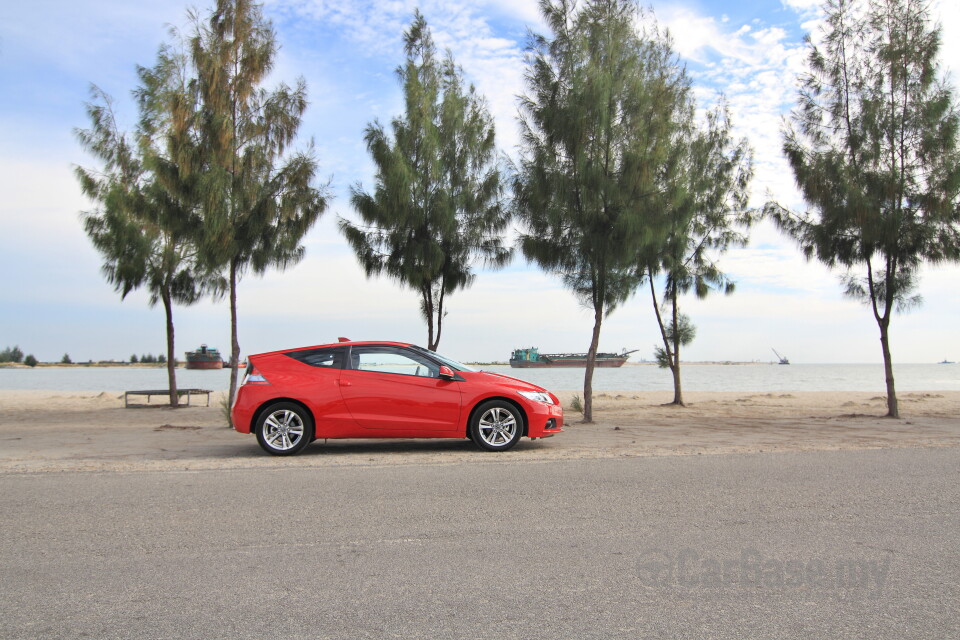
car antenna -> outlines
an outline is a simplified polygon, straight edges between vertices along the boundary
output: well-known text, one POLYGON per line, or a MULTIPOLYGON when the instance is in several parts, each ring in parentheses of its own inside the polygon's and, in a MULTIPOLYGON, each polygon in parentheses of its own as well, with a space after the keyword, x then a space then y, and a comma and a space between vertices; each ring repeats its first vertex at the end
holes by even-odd
POLYGON ((338 342, 342 343, 344 342, 348 342, 352 341, 348 338, 344 337, 338 337, 338 342))

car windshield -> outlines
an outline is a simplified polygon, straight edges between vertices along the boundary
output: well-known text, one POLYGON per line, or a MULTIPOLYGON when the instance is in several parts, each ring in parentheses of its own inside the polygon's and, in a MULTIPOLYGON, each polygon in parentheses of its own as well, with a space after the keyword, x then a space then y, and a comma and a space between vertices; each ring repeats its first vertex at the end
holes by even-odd
POLYGON ((468 366, 429 350, 418 346, 412 346, 411 348, 426 354, 434 359, 456 371, 475 372, 477 370, 468 366))

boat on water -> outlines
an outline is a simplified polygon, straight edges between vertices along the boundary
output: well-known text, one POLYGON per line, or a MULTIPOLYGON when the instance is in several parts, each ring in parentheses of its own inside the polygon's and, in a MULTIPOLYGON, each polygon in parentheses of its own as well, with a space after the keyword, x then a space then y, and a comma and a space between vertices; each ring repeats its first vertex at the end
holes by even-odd
POLYGON ((209 347, 203 343, 198 350, 186 352, 186 369, 222 369, 224 365, 223 360, 218 349, 209 347))
POLYGON ((955 364, 955 362, 954 361, 950 361, 946 359, 945 359, 937 364, 955 364))
MULTIPOLYGON (((525 349, 517 349, 513 351, 509 364, 514 368, 574 367, 586 367, 588 353, 572 353, 540 354, 538 348, 532 347, 525 349)), ((621 367, 636 350, 628 352, 624 349, 620 354, 612 353, 596 353, 595 367, 612 368, 621 367)))

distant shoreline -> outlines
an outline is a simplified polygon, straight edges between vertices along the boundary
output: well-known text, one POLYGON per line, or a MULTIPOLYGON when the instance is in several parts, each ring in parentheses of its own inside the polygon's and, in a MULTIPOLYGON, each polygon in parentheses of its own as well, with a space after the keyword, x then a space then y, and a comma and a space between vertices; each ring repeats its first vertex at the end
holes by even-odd
MULTIPOLYGON (((729 365, 735 366, 748 365, 775 365, 779 363, 770 361, 681 361, 681 366, 718 365, 726 366, 729 365)), ((508 361, 502 362, 471 362, 465 363, 471 366, 510 366, 508 361)), ((648 361, 642 361, 638 362, 626 362, 621 367, 654 366, 659 366, 656 362, 648 361)), ((585 367, 540 367, 546 369, 569 368, 578 368, 582 369, 585 367)), ((608 368, 618 368, 616 367, 605 367, 608 368)))
MULTIPOLYGON (((32 367, 22 363, 0 363, 0 369, 61 368, 99 368, 120 367, 124 368, 163 369, 167 367, 166 363, 128 363, 116 361, 96 361, 98 362, 64 363, 47 363, 41 362, 32 367)), ((750 362, 744 361, 682 361, 681 365, 688 366, 711 365, 735 366, 750 365, 773 365, 778 363, 757 361, 750 362)), ((492 366, 499 366, 508 367, 510 362, 492 362, 468 362, 467 365, 475 367, 492 366)), ((654 362, 626 362, 623 367, 650 366, 659 366, 654 362)), ((185 366, 185 362, 179 362, 176 368, 182 370, 185 366)), ((583 367, 544 367, 548 368, 585 368, 583 367)), ((229 366, 225 364, 224 368, 228 370, 229 366)))
MULTIPOLYGON (((0 363, 0 369, 22 369, 45 368, 114 368, 118 367, 127 368, 158 369, 167 369, 167 363, 128 363, 112 361, 99 361, 97 362, 71 363, 37 363, 34 367, 21 363, 0 363)), ((185 368, 185 363, 178 363, 175 368, 180 369, 185 368)))
MULTIPOLYGON (((144 369, 166 369, 166 363, 132 363, 116 361, 97 361, 65 364, 50 362, 41 362, 32 367, 22 363, 0 363, 0 369, 21 369, 42 368, 46 369, 67 368, 121 368, 144 369)), ((780 366, 776 361, 681 361, 681 366, 780 366)), ((470 362, 464 363, 472 367, 500 366, 509 367, 509 362, 490 361, 492 362, 470 362)), ((644 361, 640 362, 627 362, 621 367, 653 367, 660 366, 655 362, 644 361)), ((793 363, 801 365, 817 365, 834 364, 843 365, 866 364, 883 364, 881 363, 793 363)), ((909 364, 956 364, 952 362, 947 363, 939 362, 935 363, 923 362, 916 363, 896 362, 894 366, 909 364)), ((585 367, 543 367, 543 369, 582 369, 585 367)), ((185 369, 186 362, 178 362, 176 369, 185 369)), ((223 369, 229 369, 229 365, 225 364, 223 369)))

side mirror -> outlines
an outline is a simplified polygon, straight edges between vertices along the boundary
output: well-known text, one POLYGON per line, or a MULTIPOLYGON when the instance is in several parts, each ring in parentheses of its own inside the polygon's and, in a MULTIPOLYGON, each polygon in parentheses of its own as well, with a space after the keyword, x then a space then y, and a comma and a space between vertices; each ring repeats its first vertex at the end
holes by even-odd
POLYGON ((452 370, 448 366, 440 365, 438 377, 444 380, 454 380, 456 376, 452 370))

